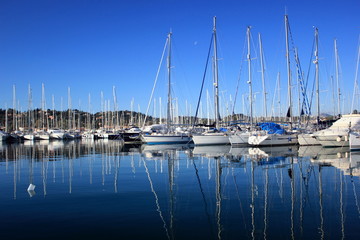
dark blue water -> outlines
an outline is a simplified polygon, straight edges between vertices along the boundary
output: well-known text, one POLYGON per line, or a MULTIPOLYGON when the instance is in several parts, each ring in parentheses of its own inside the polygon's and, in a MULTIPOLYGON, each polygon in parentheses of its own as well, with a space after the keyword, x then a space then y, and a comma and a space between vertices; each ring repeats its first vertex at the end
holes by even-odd
POLYGON ((324 149, 320 147, 234 148, 227 146, 196 147, 192 149, 185 145, 165 146, 143 146, 137 147, 125 146, 119 141, 98 141, 92 142, 81 141, 77 142, 47 142, 0 145, 0 239, 240 239, 360 239, 360 153, 351 153, 343 149, 324 149), (30 184, 36 185, 34 191, 27 191, 30 184))

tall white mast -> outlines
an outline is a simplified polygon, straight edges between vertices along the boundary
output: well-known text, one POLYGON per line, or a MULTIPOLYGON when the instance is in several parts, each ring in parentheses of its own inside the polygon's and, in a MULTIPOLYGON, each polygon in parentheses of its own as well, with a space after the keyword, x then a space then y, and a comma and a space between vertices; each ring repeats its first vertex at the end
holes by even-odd
POLYGON ((171 122, 171 108, 172 110, 171 103, 172 102, 171 95, 171 38, 172 34, 171 31, 168 35, 168 55, 167 59, 168 77, 168 95, 167 112, 167 123, 166 121, 167 126, 167 130, 169 131, 171 122))
POLYGON ((90 118, 91 114, 91 95, 89 92, 88 97, 88 123, 87 127, 90 131, 91 127, 91 116, 90 118))
POLYGON ((216 26, 216 15, 213 19, 213 32, 214 50, 214 87, 215 97, 214 101, 215 105, 215 126, 218 130, 219 126, 220 119, 219 108, 219 95, 218 76, 218 66, 217 47, 216 26))
POLYGON ((358 47, 358 52, 356 68, 355 74, 354 87, 353 97, 351 109, 351 113, 353 112, 354 108, 354 104, 356 92, 360 89, 357 88, 359 87, 358 84, 357 80, 358 78, 358 73, 360 58, 360 43, 358 47))
POLYGON ((209 92, 207 88, 206 92, 207 96, 207 125, 210 125, 210 109, 209 96, 209 92))
POLYGON ((251 67, 251 57, 250 40, 250 31, 251 27, 249 25, 247 28, 247 47, 248 52, 247 56, 248 66, 248 82, 247 82, 249 85, 249 95, 250 113, 250 126, 252 129, 253 125, 253 109, 252 88, 252 84, 251 67))
POLYGON ((64 128, 63 117, 63 97, 61 97, 60 106, 60 128, 64 128))
POLYGON ((338 112, 339 116, 341 114, 340 101, 341 91, 340 93, 339 78, 339 74, 338 53, 337 45, 337 41, 335 38, 334 43, 335 56, 336 70, 336 79, 337 85, 338 101, 338 112))
POLYGON ((44 83, 42 83, 42 93, 41 102, 41 106, 42 120, 41 118, 42 124, 42 129, 46 128, 45 127, 45 94, 44 83))
POLYGON ((68 87, 68 129, 70 130, 72 126, 71 125, 72 120, 72 116, 71 107, 72 109, 71 102, 71 98, 70 87, 68 87))
POLYGON ((266 97, 265 80, 265 72, 264 61, 263 50, 261 36, 260 32, 258 36, 259 38, 259 42, 260 54, 261 72, 262 79, 263 97, 263 108, 265 116, 266 119, 267 117, 267 102, 266 97))
POLYGON ((55 107, 55 99, 53 93, 52 96, 52 111, 53 109, 52 114, 53 117, 52 122, 52 128, 55 128, 56 126, 56 122, 55 107))
POLYGON ((159 97, 159 124, 162 124, 162 104, 161 97, 159 97))
POLYGON ((290 116, 290 125, 291 125, 293 121, 292 107, 292 103, 291 84, 291 77, 290 62, 289 43, 289 32, 288 19, 288 15, 285 15, 285 23, 286 41, 286 52, 287 66, 288 84, 288 98, 289 104, 288 109, 290 116))
POLYGON ((280 72, 278 72, 277 81, 277 86, 278 96, 279 112, 279 121, 280 119, 282 114, 281 107, 281 96, 280 91, 281 93, 280 84, 280 72))
POLYGON ((5 131, 7 134, 8 130, 8 108, 6 103, 5 105, 5 131))
POLYGON ((134 98, 132 98, 131 103, 131 114, 130 121, 130 125, 134 125, 134 98))
POLYGON ((316 89, 316 94, 317 112, 317 124, 319 124, 320 118, 320 103, 319 80, 319 65, 318 48, 318 30, 319 29, 315 28, 315 54, 314 52, 315 58, 315 62, 314 60, 315 66, 315 71, 316 89))
POLYGON ((32 92, 30 84, 28 86, 28 130, 32 129, 33 128, 32 125, 32 119, 31 115, 32 111, 32 92))
POLYGON ((101 125, 104 130, 104 98, 103 100, 104 96, 103 98, 103 93, 101 90, 101 109, 102 113, 101 122, 102 124, 101 125))
POLYGON ((114 111, 116 115, 115 122, 116 120, 115 127, 117 127, 119 126, 118 109, 118 105, 117 100, 116 89, 114 85, 113 87, 113 95, 114 107, 114 111))
POLYGON ((13 112, 12 110, 13 115, 13 119, 12 126, 13 130, 17 130, 17 118, 16 103, 16 87, 17 86, 13 85, 13 112))

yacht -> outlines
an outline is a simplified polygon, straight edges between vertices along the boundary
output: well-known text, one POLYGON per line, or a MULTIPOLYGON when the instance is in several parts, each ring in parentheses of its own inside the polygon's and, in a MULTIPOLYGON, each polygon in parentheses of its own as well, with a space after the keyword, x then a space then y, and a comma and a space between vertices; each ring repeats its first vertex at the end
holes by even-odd
POLYGON ((58 140, 62 140, 64 137, 65 130, 64 132, 64 130, 55 128, 56 129, 49 129, 48 131, 50 139, 58 140))
POLYGON ((268 122, 270 123, 263 123, 258 126, 262 129, 261 130, 254 132, 253 135, 248 138, 248 145, 263 146, 271 146, 290 145, 294 145, 298 144, 297 134, 295 134, 287 132, 282 128, 281 128, 279 124, 268 122))
POLYGON ((360 129, 360 114, 350 114, 348 115, 343 115, 338 121, 334 122, 332 126, 328 128, 314 133, 317 141, 324 147, 349 147, 349 131, 356 131, 360 129))
POLYGON ((50 134, 44 131, 37 131, 34 136, 34 139, 37 140, 49 140, 50 138, 50 134))
POLYGON ((225 145, 230 144, 229 137, 226 132, 220 130, 220 131, 216 129, 212 129, 198 135, 194 135, 193 134, 192 139, 195 145, 225 145))

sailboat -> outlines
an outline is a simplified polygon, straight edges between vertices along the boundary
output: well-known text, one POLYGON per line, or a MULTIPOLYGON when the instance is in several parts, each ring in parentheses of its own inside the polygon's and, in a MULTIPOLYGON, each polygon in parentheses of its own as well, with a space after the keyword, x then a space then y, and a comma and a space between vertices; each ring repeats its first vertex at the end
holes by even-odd
MULTIPOLYGON (((287 133, 284 129, 280 129, 279 125, 274 123, 263 123, 268 124, 271 128, 270 131, 259 131, 254 134, 248 138, 248 142, 250 145, 263 146, 289 145, 293 145, 298 144, 298 139, 296 134, 287 133), (275 128, 271 127, 275 126, 275 128)), ((288 117, 290 117, 290 127, 293 120, 292 107, 291 84, 290 58, 289 53, 289 28, 288 15, 285 15, 286 47, 287 68, 288 78, 288 92, 289 104, 288 117)))
MULTIPOLYGON (((172 100, 171 93, 171 38, 172 34, 171 31, 168 35, 166 43, 168 52, 167 60, 168 78, 168 93, 167 116, 167 122, 166 127, 162 132, 145 133, 141 134, 141 139, 143 143, 150 144, 171 144, 188 143, 192 140, 188 133, 182 132, 176 132, 171 122, 172 117, 171 116, 171 105, 172 100)), ((145 119, 144 122, 145 124, 145 119)))
MULTIPOLYGON (((316 89, 317 109, 317 119, 316 123, 318 127, 319 126, 320 116, 320 109, 319 90, 319 69, 318 44, 318 30, 319 29, 315 28, 315 44, 316 42, 315 51, 315 60, 314 62, 316 67, 315 69, 316 89)), ((319 141, 316 138, 314 133, 303 133, 298 135, 298 139, 299 145, 320 145, 319 141)))
MULTIPOLYGON (((252 94, 252 84, 251 69, 250 40, 250 26, 248 26, 247 31, 248 55, 247 53, 248 67, 248 76, 249 92, 250 112, 250 128, 254 127, 253 126, 253 115, 252 94)), ((250 129, 246 131, 237 131, 233 134, 229 136, 229 140, 232 146, 233 145, 237 145, 248 144, 248 140, 249 138, 252 134, 250 130, 250 129)))
POLYGON ((45 98, 45 93, 44 84, 42 84, 42 91, 41 108, 41 120, 42 128, 41 130, 36 132, 35 135, 35 140, 49 140, 50 138, 49 134, 47 133, 45 129, 48 127, 47 121, 48 121, 45 98), (46 118, 46 124, 45 121, 45 116, 46 118))
POLYGON ((217 61, 218 63, 217 50, 216 25, 216 17, 214 17, 213 20, 213 40, 214 62, 214 79, 215 97, 214 106, 215 104, 214 110, 215 108, 215 124, 216 130, 213 130, 200 134, 194 134, 192 138, 193 141, 195 145, 209 145, 226 144, 230 144, 229 138, 227 134, 223 132, 217 130, 218 128, 219 130, 220 115, 219 110, 219 95, 218 72, 218 66, 217 61))

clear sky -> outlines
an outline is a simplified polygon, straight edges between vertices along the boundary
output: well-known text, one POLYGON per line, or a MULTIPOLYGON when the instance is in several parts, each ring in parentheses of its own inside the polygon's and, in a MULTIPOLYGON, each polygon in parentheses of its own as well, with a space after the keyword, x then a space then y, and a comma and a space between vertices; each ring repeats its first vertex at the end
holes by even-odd
MULTIPOLYGON (((298 50, 303 71, 307 75, 311 57, 314 35, 314 25, 319 29, 319 40, 321 108, 326 112, 333 112, 332 90, 329 77, 335 76, 334 40, 337 39, 340 63, 340 71, 341 105, 344 113, 350 110, 354 86, 357 52, 360 30, 360 2, 356 0, 304 0, 300 1, 288 0, 150 0, 125 0, 117 1, 95 0, 38 0, 26 1, 13 0, 0 2, 0 79, 1 83, 0 108, 12 107, 12 88, 16 86, 17 101, 24 111, 28 105, 27 88, 30 83, 33 93, 34 107, 41 107, 41 83, 45 84, 46 104, 48 108, 52 108, 51 98, 54 94, 56 110, 60 108, 63 97, 63 110, 67 108, 67 91, 70 86, 73 107, 88 110, 88 97, 90 93, 93 111, 98 111, 101 107, 100 91, 104 91, 104 99, 109 100, 113 109, 112 87, 116 87, 119 110, 129 109, 133 98, 135 111, 140 106, 141 111, 145 112, 167 35, 171 28, 173 35, 173 95, 178 98, 180 114, 186 114, 186 99, 193 114, 198 97, 212 30, 212 17, 217 15, 217 34, 218 38, 220 87, 223 113, 226 105, 230 107, 230 95, 233 100, 237 83, 240 75, 240 86, 235 112, 239 113, 244 112, 242 98, 248 93, 246 57, 244 50, 247 25, 252 25, 252 60, 254 91, 256 97, 255 114, 262 114, 262 103, 258 39, 258 33, 261 33, 266 64, 266 80, 268 111, 271 111, 277 75, 280 71, 281 81, 282 111, 285 115, 287 88, 285 45, 284 14, 287 8, 293 41, 298 50)), ((155 96, 158 105, 160 96, 164 107, 166 96, 166 69, 162 68, 155 96)), ((212 96, 211 74, 208 74, 206 87, 212 96)), ((313 63, 308 77, 311 87, 314 78, 313 63)), ((294 97, 295 113, 297 108, 297 88, 294 83, 294 97)), ((296 79, 296 69, 292 58, 293 79, 296 79)), ((206 112, 206 97, 201 102, 206 112)))

